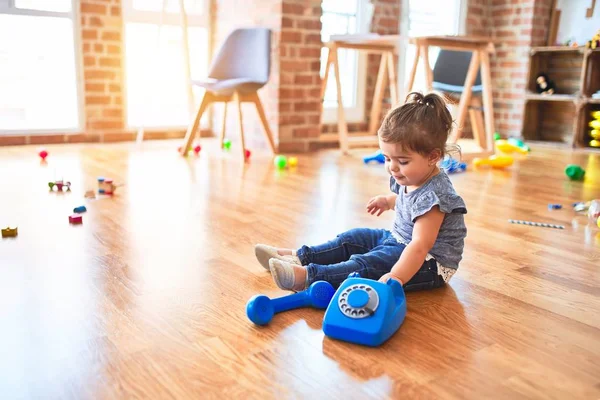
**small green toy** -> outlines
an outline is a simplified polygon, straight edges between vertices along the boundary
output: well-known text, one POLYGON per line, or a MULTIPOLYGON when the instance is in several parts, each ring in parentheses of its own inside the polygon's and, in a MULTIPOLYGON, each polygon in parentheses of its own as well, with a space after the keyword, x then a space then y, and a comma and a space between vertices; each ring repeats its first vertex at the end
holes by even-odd
POLYGON ((501 135, 497 132, 495 134, 494 132, 493 138, 494 140, 498 140, 501 139, 501 135))
POLYGON ((573 164, 569 164, 565 169, 565 173, 569 178, 571 180, 579 181, 583 180, 585 174, 585 170, 579 166, 573 164))
POLYGON ((287 161, 286 157, 282 155, 279 155, 274 158, 274 165, 279 169, 285 169, 287 165, 287 161))
POLYGON ((225 139, 222 144, 223 149, 228 150, 231 148, 231 140, 227 139, 225 139))

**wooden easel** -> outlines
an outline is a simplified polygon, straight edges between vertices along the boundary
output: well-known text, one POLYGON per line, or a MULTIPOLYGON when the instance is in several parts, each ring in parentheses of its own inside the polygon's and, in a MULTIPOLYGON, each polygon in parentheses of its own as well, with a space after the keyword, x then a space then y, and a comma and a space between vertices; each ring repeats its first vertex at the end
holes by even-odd
MULTIPOLYGON (((187 14, 185 8, 184 0, 179 0, 180 25, 182 29, 182 48, 184 59, 184 66, 187 79, 187 92, 189 112, 190 116, 194 116, 195 111, 193 90, 192 88, 191 65, 189 53, 189 40, 188 29, 187 14)), ((160 48, 161 31, 164 23, 164 18, 166 14, 167 2, 169 0, 163 0, 160 21, 158 28, 157 43, 156 42, 157 52, 160 48)), ((136 141, 137 143, 141 143, 143 141, 144 133, 144 124, 138 129, 136 141)))
MULTIPOLYGON (((491 77, 490 54, 495 51, 493 42, 490 38, 474 36, 431 36, 410 38, 410 43, 416 46, 416 53, 406 89, 407 93, 411 91, 413 86, 419 61, 422 57, 427 90, 432 90, 433 78, 433 72, 429 63, 429 46, 458 51, 468 51, 472 52, 471 60, 464 84, 464 90, 460 98, 456 123, 457 129, 449 140, 455 143, 461 138, 461 130, 467 114, 468 108, 472 98, 472 87, 477 75, 480 65, 483 90, 482 94, 484 113, 484 133, 478 118, 473 131, 479 151, 468 153, 472 156, 484 156, 493 154, 494 150, 493 134, 495 130, 491 77)), ((472 118, 476 118, 475 114, 471 114, 472 118)))
MULTIPOLYGON (((394 60, 396 56, 396 46, 398 39, 398 35, 372 35, 368 36, 354 35, 337 35, 324 45, 329 50, 321 89, 321 104, 323 104, 324 96, 329 75, 330 67, 332 67, 336 84, 338 123, 338 133, 336 138, 343 153, 348 153, 351 144, 355 146, 377 146, 377 138, 376 134, 380 121, 381 107, 385 90, 385 81, 388 81, 393 106, 399 103, 396 76, 396 68, 394 60), (381 53, 381 58, 370 116, 368 132, 349 136, 342 99, 342 92, 338 58, 338 49, 352 49, 369 53, 381 53)), ((321 141, 329 141, 328 135, 321 135, 321 141)))

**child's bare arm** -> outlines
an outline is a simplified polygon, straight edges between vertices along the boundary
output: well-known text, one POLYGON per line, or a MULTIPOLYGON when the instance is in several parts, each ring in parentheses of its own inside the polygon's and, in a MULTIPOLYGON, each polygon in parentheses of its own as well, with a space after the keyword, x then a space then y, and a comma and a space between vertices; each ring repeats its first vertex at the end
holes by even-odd
POLYGON ((427 254, 435 243, 439 230, 444 218, 444 213, 440 211, 439 206, 436 206, 417 219, 413 229, 412 240, 404 250, 400 258, 389 273, 383 276, 380 280, 385 282, 389 277, 399 280, 404 283, 408 282, 416 273, 422 265, 427 254))

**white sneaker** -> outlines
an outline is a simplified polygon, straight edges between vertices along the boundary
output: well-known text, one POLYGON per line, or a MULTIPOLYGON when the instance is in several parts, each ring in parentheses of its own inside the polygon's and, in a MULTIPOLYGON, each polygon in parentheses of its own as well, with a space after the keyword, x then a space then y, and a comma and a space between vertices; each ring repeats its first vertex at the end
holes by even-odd
POLYGON ((287 261, 293 264, 301 265, 300 259, 294 255, 279 255, 276 247, 274 247, 262 244, 257 244, 255 247, 255 255, 259 262, 266 270, 270 270, 269 261, 272 258, 284 261, 287 261))

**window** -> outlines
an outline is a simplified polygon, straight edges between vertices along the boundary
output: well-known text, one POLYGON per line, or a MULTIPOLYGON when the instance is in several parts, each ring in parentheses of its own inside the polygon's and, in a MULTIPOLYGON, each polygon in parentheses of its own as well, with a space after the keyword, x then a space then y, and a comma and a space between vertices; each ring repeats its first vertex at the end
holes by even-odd
MULTIPOLYGON (((464 34, 465 26, 466 12, 465 8, 467 2, 463 0, 431 0, 426 2, 417 0, 404 0, 402 10, 408 9, 408 13, 406 13, 401 24, 402 30, 402 34, 409 37, 440 35, 449 35, 464 34)), ((404 92, 405 87, 404 83, 408 81, 408 76, 416 54, 416 47, 409 45, 407 46, 403 45, 400 50, 400 54, 404 53, 404 57, 399 58, 405 60, 401 66, 402 70, 399 76, 403 77, 400 86, 404 92)), ((419 91, 425 90, 425 79, 423 75, 422 65, 419 65, 412 90, 419 91)), ((429 53, 429 59, 432 67, 434 66, 440 49, 431 47, 429 53)))
POLYGON ((76 44, 76 19, 73 12, 75 0, 0 0, 0 39, 0 68, 0 133, 35 132, 66 132, 79 130, 82 125, 80 117, 80 72, 79 52, 75 52, 76 44))
MULTIPOLYGON (((165 11, 163 14, 163 0, 123 0, 125 27, 125 59, 127 123, 130 127, 186 127, 190 120, 190 110, 188 98, 188 80, 183 49, 183 34, 178 0, 164 0, 165 11)), ((207 73, 209 50, 207 0, 184 0, 187 17, 190 66, 192 79, 203 79, 207 73)), ((194 103, 197 104, 203 92, 200 88, 194 88, 194 103)))
MULTIPOLYGON (((354 50, 344 50, 338 50, 339 58, 339 67, 341 79, 342 99, 347 121, 352 122, 364 121, 366 58, 354 50)), ((331 35, 364 33, 368 32, 366 14, 367 0, 322 0, 322 15, 321 19, 322 25, 321 37, 323 42, 327 42, 331 35)), ((333 122, 337 120, 336 108, 337 104, 337 98, 335 80, 333 69, 330 69, 324 99, 323 122, 333 122)), ((324 76, 325 66, 327 59, 327 48, 322 48, 321 53, 321 76, 324 76)))

